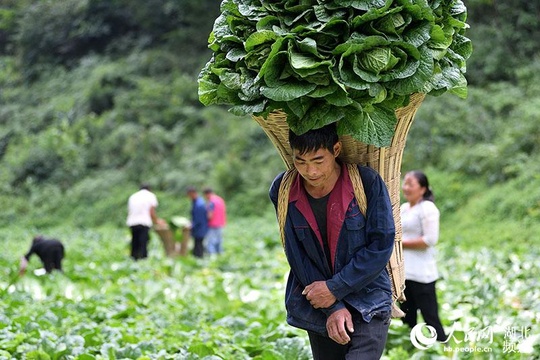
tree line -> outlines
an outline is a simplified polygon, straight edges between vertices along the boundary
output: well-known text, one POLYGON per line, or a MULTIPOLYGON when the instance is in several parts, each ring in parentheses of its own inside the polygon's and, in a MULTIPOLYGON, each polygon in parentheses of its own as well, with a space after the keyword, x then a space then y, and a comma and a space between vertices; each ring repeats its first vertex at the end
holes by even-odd
MULTIPOLYGON (((232 203, 231 211, 237 215, 259 214, 267 207, 267 188, 273 177, 283 166, 270 142, 251 119, 233 116, 221 107, 202 107, 197 96, 197 74, 208 59, 207 39, 219 11, 220 2, 207 0, 57 0, 53 1, 4 0, 0 8, 0 199, 11 206, 0 215, 0 224, 32 218, 45 225, 55 224, 63 215, 82 225, 111 221, 122 222, 124 202, 140 181, 149 181, 162 197, 164 216, 186 209, 183 191, 187 185, 211 185, 232 203)), ((481 178, 491 185, 534 177, 540 167, 538 159, 540 103, 539 69, 540 3, 521 0, 498 2, 471 0, 466 3, 474 52, 468 64, 469 98, 465 101, 448 95, 427 99, 421 107, 409 136, 404 161, 405 168, 430 167, 463 175, 464 179, 481 178)), ((538 217, 534 205, 522 204, 521 209, 538 217)))

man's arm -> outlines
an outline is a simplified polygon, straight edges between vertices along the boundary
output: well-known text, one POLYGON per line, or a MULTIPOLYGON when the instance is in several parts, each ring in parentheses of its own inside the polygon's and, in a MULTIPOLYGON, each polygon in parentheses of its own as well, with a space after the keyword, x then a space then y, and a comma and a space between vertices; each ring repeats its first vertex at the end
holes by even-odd
POLYGON ((156 209, 156 207, 154 206, 150 208, 150 214, 153 224, 157 224, 158 220, 156 209))
MULTIPOLYGON (((346 307, 336 307, 328 308, 330 306, 336 302, 336 299, 330 291, 329 291, 325 281, 317 281, 307 286, 304 290, 306 293, 306 297, 315 308, 326 308, 328 309, 322 309, 327 315, 327 321, 326 326, 329 337, 336 342, 343 345, 348 343, 350 339, 348 332, 354 332, 354 328, 352 319, 352 315, 346 307), (328 300, 325 304, 324 300, 328 300)), ((342 304, 341 301, 335 304, 342 304)))

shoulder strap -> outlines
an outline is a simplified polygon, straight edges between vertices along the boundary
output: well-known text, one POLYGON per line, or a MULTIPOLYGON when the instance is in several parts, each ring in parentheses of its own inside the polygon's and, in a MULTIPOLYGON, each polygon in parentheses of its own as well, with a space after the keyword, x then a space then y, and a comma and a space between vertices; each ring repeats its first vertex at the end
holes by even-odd
MULTIPOLYGON (((387 269, 390 277, 393 297, 393 300, 391 314, 393 318, 400 318, 405 316, 404 312, 398 307, 395 301, 396 300, 404 301, 404 265, 402 259, 397 255, 401 253, 402 244, 401 241, 395 242, 393 252, 387 265, 387 269)), ((367 200, 365 192, 358 168, 357 164, 347 164, 349 174, 353 187, 356 199, 361 212, 366 216, 367 204, 367 200)))
POLYGON ((294 168, 293 168, 286 171, 284 175, 280 184, 278 196, 277 214, 278 218, 278 222, 282 244, 285 248, 285 223, 287 215, 289 198, 290 189, 293 181, 296 177, 298 171, 294 168))
POLYGON ((367 200, 364 188, 358 168, 357 164, 346 164, 349 174, 350 179, 352 183, 356 200, 358 204, 360 211, 366 217, 367 205, 367 200))

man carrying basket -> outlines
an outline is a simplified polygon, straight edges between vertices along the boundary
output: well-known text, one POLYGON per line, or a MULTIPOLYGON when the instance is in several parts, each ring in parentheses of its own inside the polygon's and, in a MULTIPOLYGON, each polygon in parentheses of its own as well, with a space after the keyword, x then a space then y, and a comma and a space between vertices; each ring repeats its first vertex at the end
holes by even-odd
POLYGON ((269 194, 278 214, 287 259, 291 269, 287 283, 285 299, 288 324, 307 330, 314 359, 328 360, 379 359, 384 351, 390 322, 392 305, 392 291, 387 265, 394 247, 395 229, 391 203, 385 183, 376 171, 368 167, 342 164, 338 159, 342 147, 334 123, 299 135, 289 132, 289 141, 293 157, 294 169, 278 175, 271 186, 269 194), (352 176, 359 173, 366 198, 358 200, 353 187, 352 176), (367 209, 361 206, 362 201, 367 202, 367 209))

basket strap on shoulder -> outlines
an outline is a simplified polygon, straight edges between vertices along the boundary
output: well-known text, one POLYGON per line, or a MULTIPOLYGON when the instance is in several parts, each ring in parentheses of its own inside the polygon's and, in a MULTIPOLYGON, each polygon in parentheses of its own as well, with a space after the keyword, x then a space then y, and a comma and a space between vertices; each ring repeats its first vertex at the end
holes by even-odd
MULTIPOLYGON (((400 318, 405 316, 404 312, 396 305, 395 299, 403 301, 404 297, 403 291, 404 291, 404 274, 403 262, 396 256, 396 249, 401 253, 401 242, 398 243, 395 243, 392 255, 387 265, 387 267, 391 281, 393 300, 391 312, 391 316, 394 318, 400 318)), ((367 199, 357 164, 347 164, 349 174, 353 187, 355 196, 360 210, 364 216, 366 216, 367 206, 367 199)))
POLYGON ((367 200, 364 188, 358 168, 357 164, 346 164, 349 174, 350 179, 352 183, 356 200, 358 204, 360 211, 365 217, 367 209, 367 200))
POLYGON ((293 168, 286 171, 283 177, 279 188, 278 199, 277 212, 278 222, 282 244, 285 248, 285 224, 287 215, 289 198, 290 189, 294 179, 295 179, 298 171, 294 168, 293 168))

